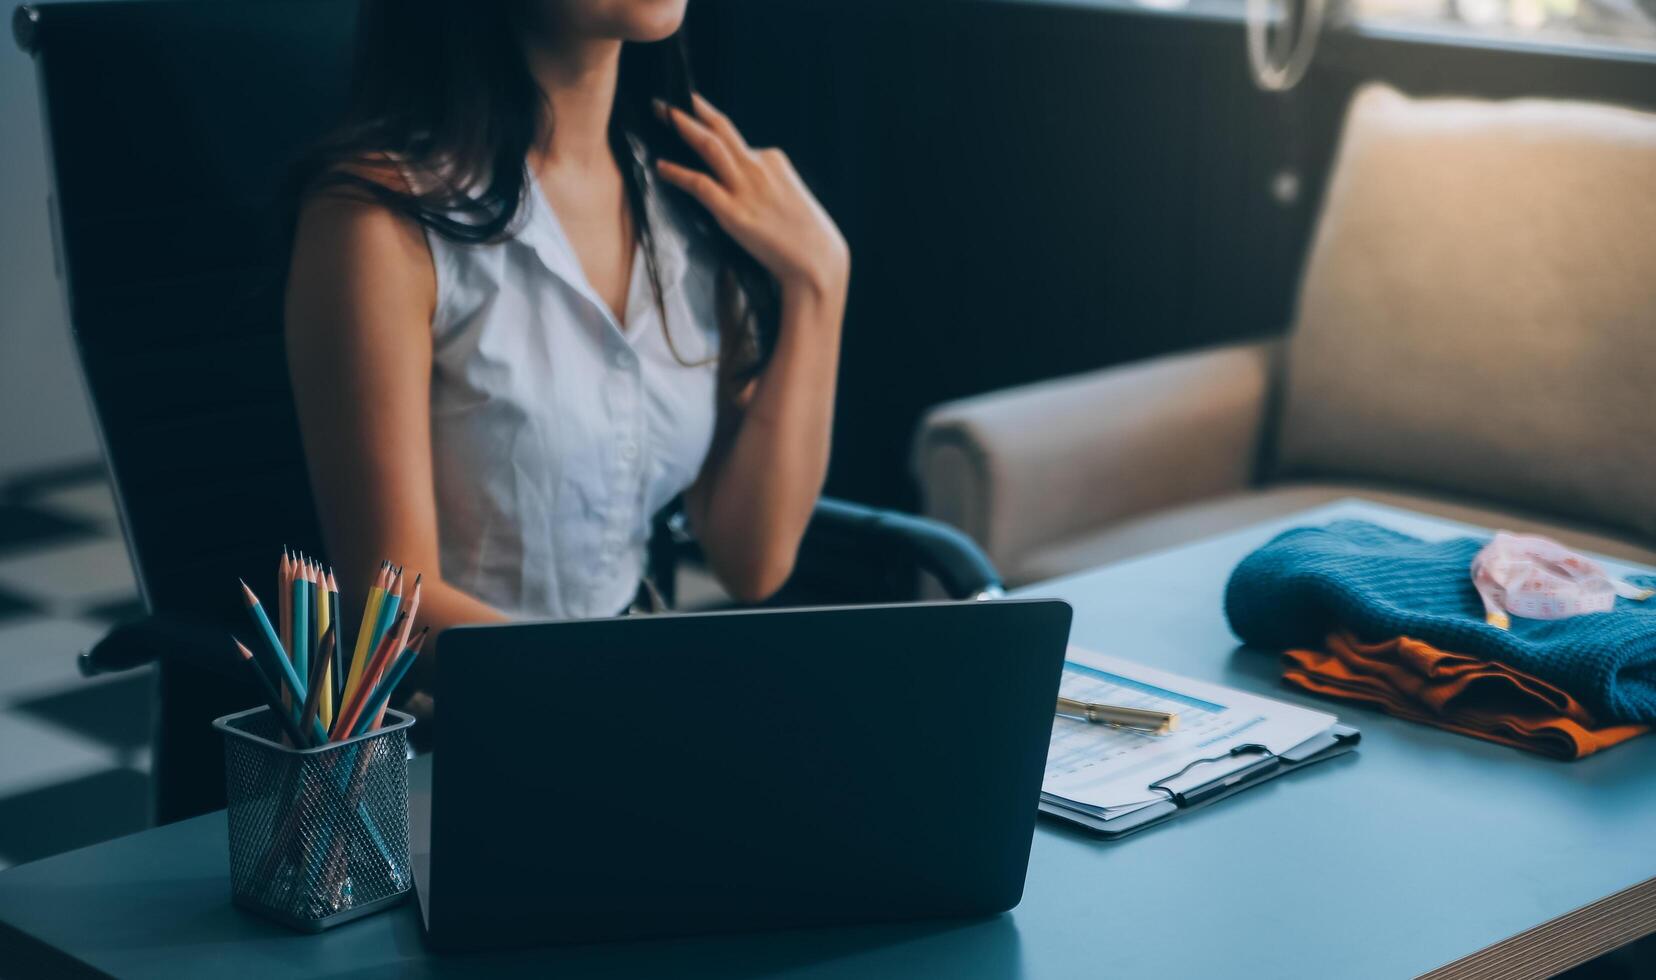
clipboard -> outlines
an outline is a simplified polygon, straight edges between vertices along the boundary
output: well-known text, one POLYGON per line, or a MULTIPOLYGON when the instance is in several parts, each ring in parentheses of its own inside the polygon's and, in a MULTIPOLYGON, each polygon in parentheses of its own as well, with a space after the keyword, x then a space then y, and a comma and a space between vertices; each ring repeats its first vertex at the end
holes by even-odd
POLYGON ((1118 839, 1174 818, 1183 813, 1205 807, 1285 774, 1353 751, 1362 737, 1356 728, 1339 723, 1281 753, 1272 753, 1263 745, 1242 745, 1223 755, 1197 762, 1183 772, 1171 774, 1148 784, 1147 790, 1166 794, 1166 799, 1107 820, 1070 806, 1043 793, 1039 805, 1039 813, 1074 824, 1103 839, 1118 839))

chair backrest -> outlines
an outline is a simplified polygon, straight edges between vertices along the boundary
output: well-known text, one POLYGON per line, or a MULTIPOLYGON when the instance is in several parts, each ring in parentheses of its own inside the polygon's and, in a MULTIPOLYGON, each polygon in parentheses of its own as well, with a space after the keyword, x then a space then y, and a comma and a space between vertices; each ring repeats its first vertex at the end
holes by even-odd
POLYGON ((129 2, 47 4, 19 9, 13 24, 20 43, 37 61, 51 164, 53 228, 74 337, 146 602, 153 612, 211 620, 237 615, 235 578, 266 584, 282 544, 322 554, 289 388, 281 335, 282 224, 278 194, 293 158, 335 119, 347 82, 355 4, 345 0, 268 0, 228 3, 205 0, 140 0, 129 2))
POLYGON ((1619 529, 1656 541, 1656 398, 1656 115, 1604 105, 1538 100, 1412 99, 1373 85, 1353 100, 1302 285, 1297 322, 1290 337, 1277 465, 1282 474, 1381 479, 1467 495, 1619 529))

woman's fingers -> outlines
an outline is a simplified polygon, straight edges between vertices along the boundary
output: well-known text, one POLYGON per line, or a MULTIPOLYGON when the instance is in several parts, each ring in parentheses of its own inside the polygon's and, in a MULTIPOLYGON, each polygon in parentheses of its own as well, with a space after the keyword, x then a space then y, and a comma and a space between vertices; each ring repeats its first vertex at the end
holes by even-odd
POLYGON ((698 118, 734 148, 745 152, 749 147, 741 133, 727 116, 715 107, 699 93, 692 93, 692 104, 698 118))
POLYGON ((732 147, 716 134, 703 122, 675 107, 669 106, 657 100, 657 111, 675 127, 684 141, 707 162, 714 175, 728 186, 735 186, 742 178, 732 147))
POLYGON ((824 295, 843 291, 849 274, 849 254, 842 235, 779 149, 750 149, 729 119, 698 95, 694 100, 694 114, 657 103, 656 110, 708 164, 708 173, 668 161, 657 162, 660 178, 698 200, 729 235, 788 290, 802 288, 824 295))
POLYGON ((689 194, 702 204, 721 224, 734 217, 734 201, 729 191, 718 181, 708 174, 663 159, 657 161, 657 170, 661 178, 689 194))

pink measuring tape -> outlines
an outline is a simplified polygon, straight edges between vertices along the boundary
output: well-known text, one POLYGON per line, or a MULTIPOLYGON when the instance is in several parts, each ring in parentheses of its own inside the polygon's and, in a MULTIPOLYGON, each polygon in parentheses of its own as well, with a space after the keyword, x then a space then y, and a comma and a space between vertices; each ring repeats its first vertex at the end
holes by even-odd
POLYGON ((1613 578, 1599 562, 1571 551, 1549 538, 1500 531, 1472 560, 1471 576, 1485 606, 1487 623, 1506 630, 1510 624, 1509 615, 1529 619, 1552 620, 1612 610, 1617 597, 1641 601, 1656 595, 1656 591, 1613 578))

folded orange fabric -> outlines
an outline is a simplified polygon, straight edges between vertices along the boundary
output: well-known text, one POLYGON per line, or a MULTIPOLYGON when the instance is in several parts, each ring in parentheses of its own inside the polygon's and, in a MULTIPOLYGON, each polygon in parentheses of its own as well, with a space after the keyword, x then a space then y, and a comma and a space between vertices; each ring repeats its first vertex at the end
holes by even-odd
POLYGON ((1564 690, 1500 663, 1442 651, 1406 636, 1367 644, 1344 632, 1327 636, 1325 651, 1296 649, 1285 652, 1284 679, 1304 689, 1321 694, 1371 703, 1398 717, 1563 759, 1578 759, 1651 730, 1643 725, 1597 726, 1590 713, 1564 690))

